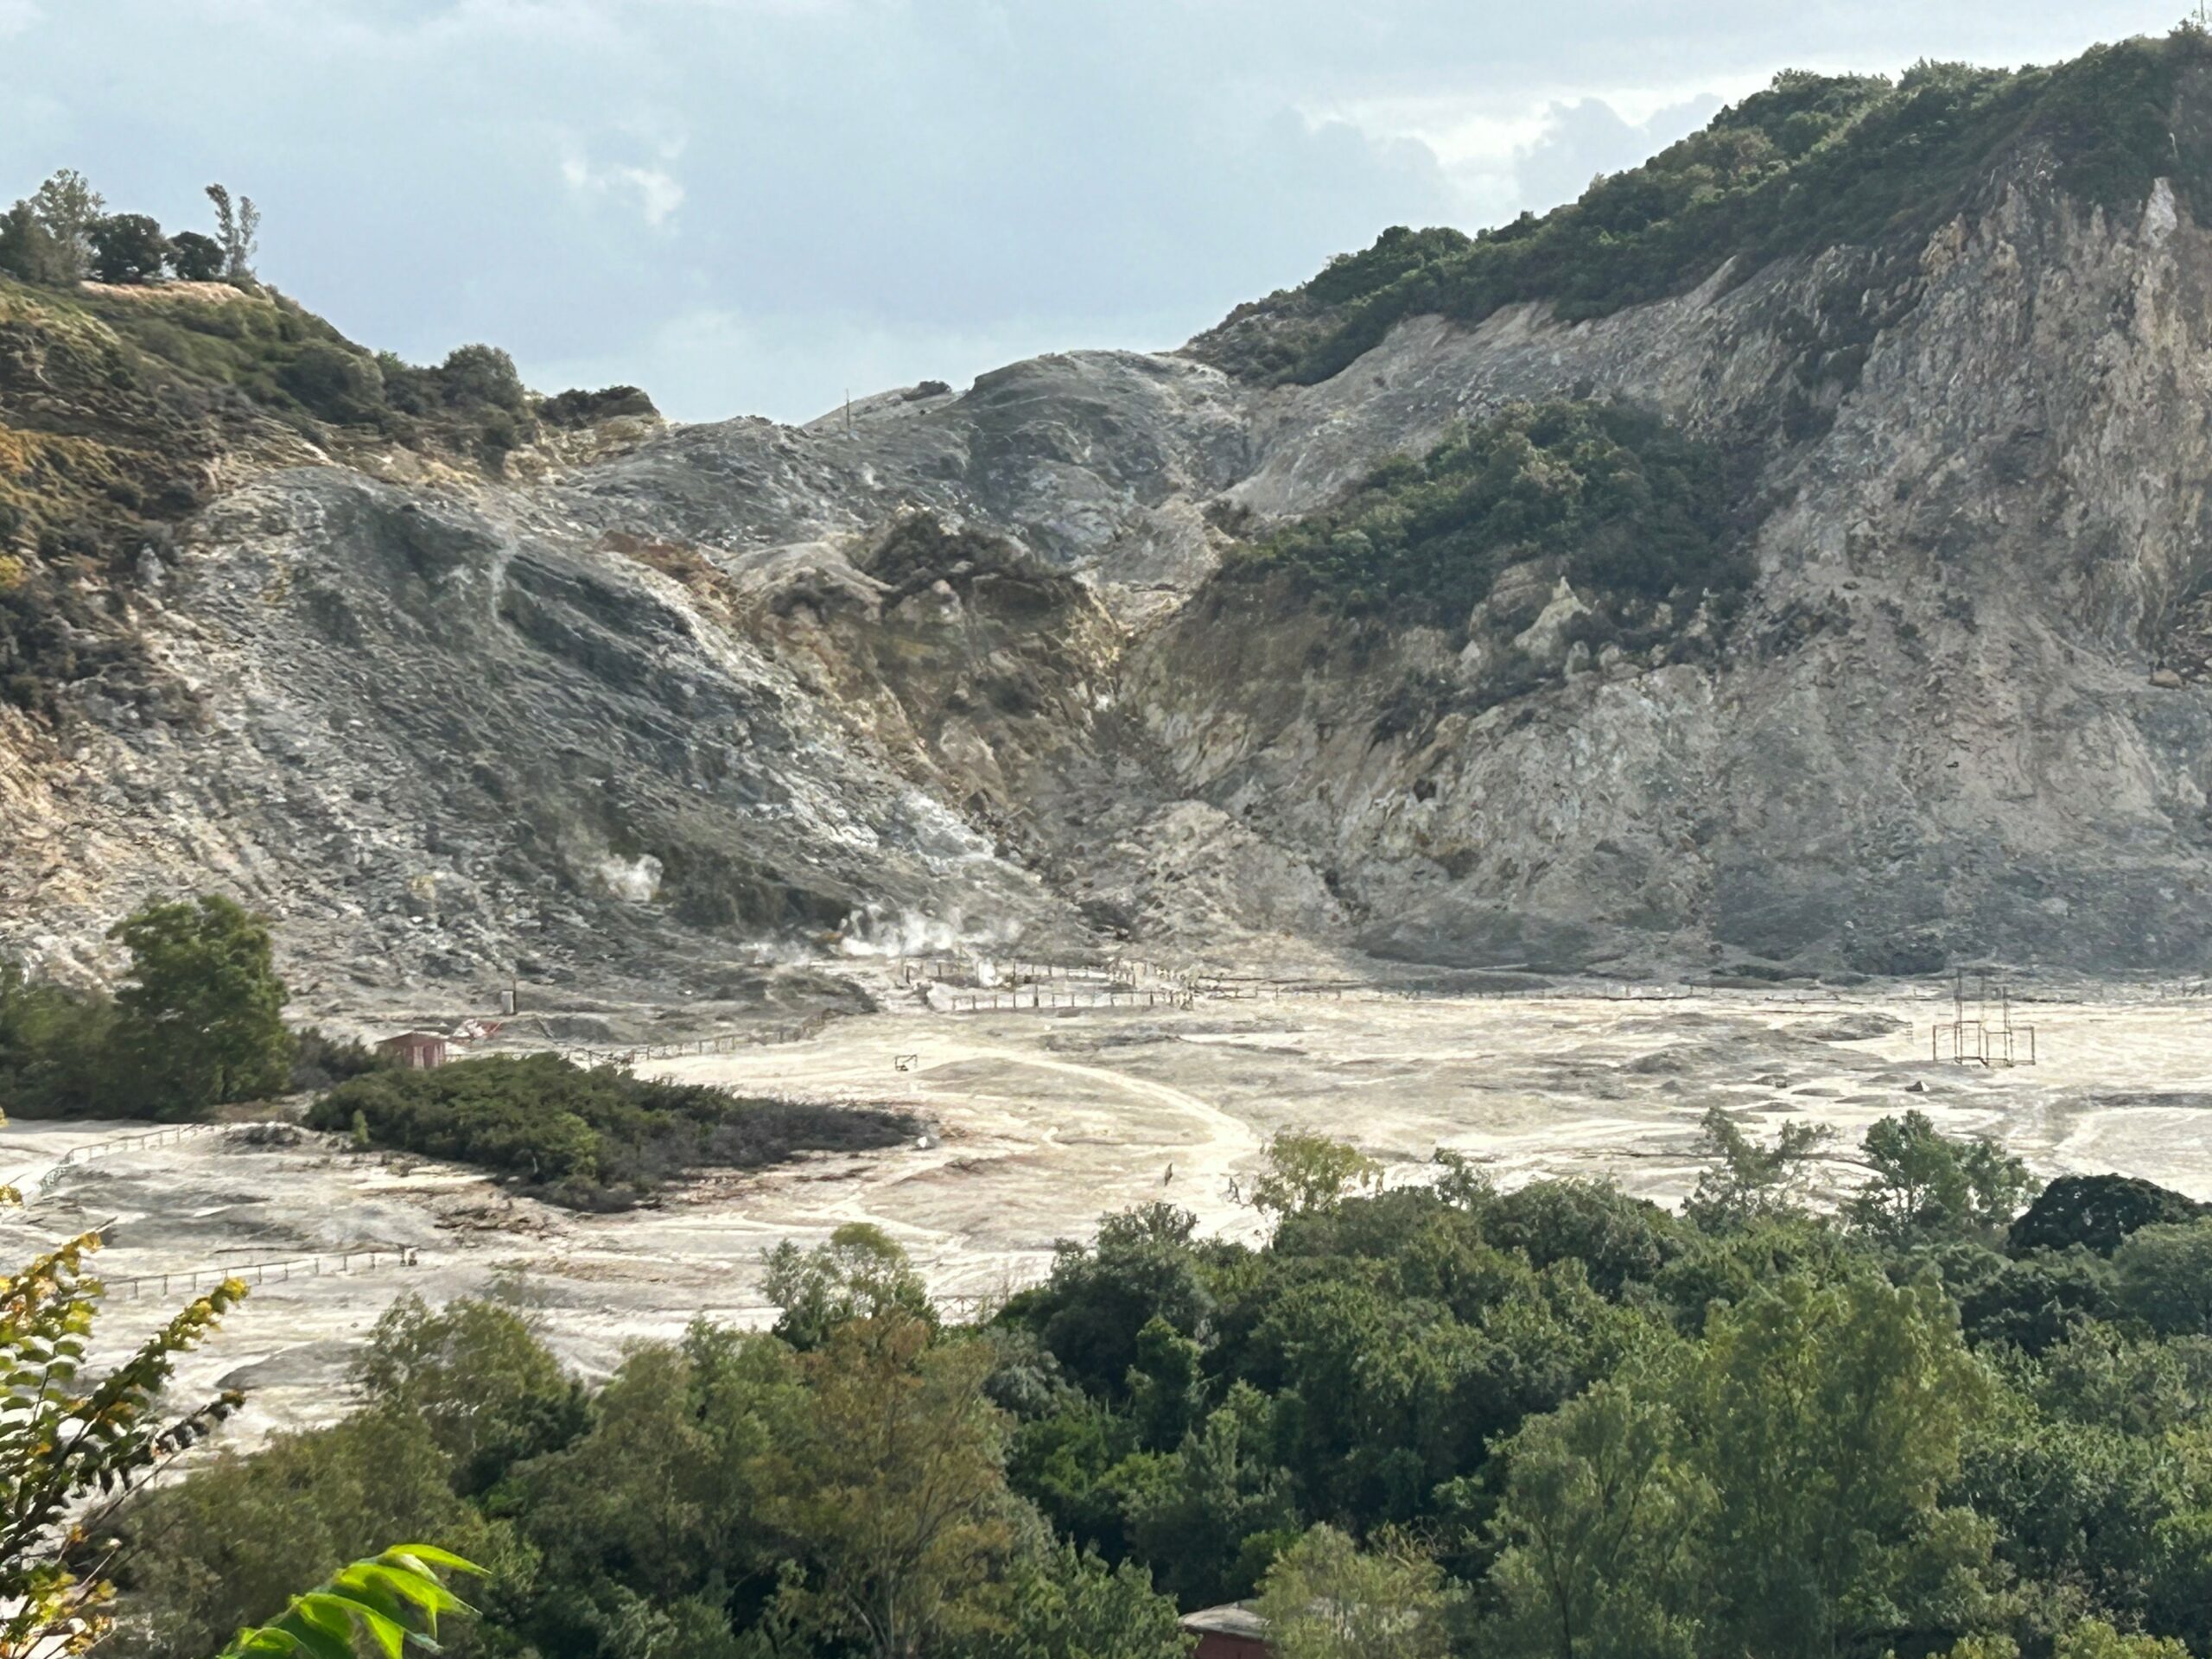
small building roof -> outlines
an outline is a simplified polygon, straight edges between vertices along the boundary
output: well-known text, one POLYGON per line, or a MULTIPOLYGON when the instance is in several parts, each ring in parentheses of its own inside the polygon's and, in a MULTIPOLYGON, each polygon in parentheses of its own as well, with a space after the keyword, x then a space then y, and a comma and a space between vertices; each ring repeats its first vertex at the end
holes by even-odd
POLYGON ((1199 1610, 1181 1617, 1180 1628, 1192 1633, 1218 1633, 1264 1642, 1268 1633, 1268 1622, 1247 1604, 1239 1602, 1199 1610))
POLYGON ((422 1031, 412 1031, 382 1039, 379 1046, 416 1046, 435 1043, 443 1043, 448 1040, 445 1034, 422 1031))

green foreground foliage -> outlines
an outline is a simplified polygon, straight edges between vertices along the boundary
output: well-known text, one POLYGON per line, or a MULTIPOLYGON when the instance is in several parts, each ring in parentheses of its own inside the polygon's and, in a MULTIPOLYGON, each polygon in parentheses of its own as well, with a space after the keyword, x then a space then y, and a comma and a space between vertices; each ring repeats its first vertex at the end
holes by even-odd
POLYGON ((310 1128, 355 1134, 359 1142, 468 1162, 526 1180, 554 1200, 581 1207, 619 1207, 649 1193, 668 1179, 699 1167, 757 1168, 809 1150, 874 1150, 912 1139, 917 1128, 911 1117, 893 1111, 735 1096, 721 1089, 641 1079, 611 1065, 586 1071, 556 1055, 476 1058, 428 1071, 379 1070, 341 1083, 318 1100, 308 1116, 310 1128))
POLYGON ((428 1544, 394 1546, 378 1555, 347 1564, 323 1584, 292 1599, 283 1614, 269 1624, 238 1633, 220 1659, 248 1659, 248 1656, 269 1656, 270 1659, 355 1659, 357 1636, 386 1659, 399 1659, 410 1644, 435 1650, 438 1615, 473 1611, 437 1577, 437 1569, 480 1574, 483 1570, 463 1558, 428 1544))
POLYGON ((455 1651, 559 1659, 823 1655, 1168 1659, 1184 1651, 1174 1609, 1256 1596, 1286 1659, 1768 1658, 2156 1659, 2212 1652, 2212 1219, 2184 1198, 2112 1177, 2071 1178, 2040 1195, 2015 1160, 1912 1113, 1878 1124, 1853 1157, 1872 1180, 1840 1215, 1810 1215, 1796 1197, 1828 1145, 1802 1133, 1770 1144, 1716 1112, 1698 1205, 1678 1217, 1596 1182, 1546 1181, 1504 1193, 1450 1158, 1427 1185, 1387 1188, 1352 1148, 1286 1136, 1257 1183, 1274 1236, 1258 1248, 1199 1237, 1190 1214, 1161 1204, 1113 1218, 980 1327, 941 1324, 895 1243, 867 1225, 779 1255, 769 1282, 784 1317, 768 1334, 696 1325, 680 1342, 639 1345, 597 1390, 567 1378, 520 1313, 492 1301, 396 1307, 360 1370, 359 1415, 213 1465, 131 1510, 119 1652, 187 1659, 280 1608, 291 1586, 401 1535, 431 1536, 489 1567, 480 1618, 455 1633, 455 1651))
MULTIPOLYGON (((1248 310, 1289 314, 1289 325, 1245 332, 1233 316, 1211 346, 1223 365, 1250 376, 1314 382, 1338 373, 1405 317, 1433 312, 1471 323, 1516 301, 1548 301, 1561 318, 1588 318, 1693 287, 1732 261, 1738 279, 1771 259, 1851 245, 1892 256, 1910 253, 1936 227, 1996 190, 2007 164, 2048 168, 2058 187, 2086 207, 2122 211, 2141 205, 2157 178, 2170 175, 2201 222, 2212 201, 2212 139, 2202 118, 2211 49, 2203 29, 2187 24, 2169 35, 2099 47, 2065 64, 2013 71, 1923 61, 1897 79, 1791 72, 1640 166, 1596 180, 1577 202, 1469 237, 1447 228, 1388 230, 1369 250, 1339 258, 1300 289, 1248 310)), ((1862 338, 1835 340, 1829 372, 1852 378, 1880 317, 1863 318, 1862 338)))
POLYGON ((180 1414, 166 1416, 162 1394, 178 1355, 199 1344, 247 1290, 241 1281, 228 1280, 188 1304, 103 1372, 86 1365, 102 1288, 86 1269, 100 1239, 86 1233, 38 1257, 0 1283, 0 1659, 48 1659, 88 1651, 108 1634, 113 1542, 103 1529, 120 1499, 227 1416, 240 1401, 229 1392, 180 1414))

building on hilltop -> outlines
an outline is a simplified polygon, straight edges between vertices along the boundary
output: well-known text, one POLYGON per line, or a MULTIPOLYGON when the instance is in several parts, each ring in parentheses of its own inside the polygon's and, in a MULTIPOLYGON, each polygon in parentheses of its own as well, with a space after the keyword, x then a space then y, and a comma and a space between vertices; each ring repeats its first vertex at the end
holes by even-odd
POLYGON ((378 1050, 397 1065, 404 1069, 429 1069, 443 1065, 448 1059, 448 1039, 443 1035, 415 1030, 385 1039, 378 1044, 378 1050))

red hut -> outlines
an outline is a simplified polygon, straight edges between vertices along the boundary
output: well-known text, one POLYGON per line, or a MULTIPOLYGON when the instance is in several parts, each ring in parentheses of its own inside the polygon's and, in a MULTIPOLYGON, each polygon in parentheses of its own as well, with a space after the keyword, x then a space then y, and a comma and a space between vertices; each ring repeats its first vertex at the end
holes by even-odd
POLYGON ((1268 1624, 1245 1604, 1231 1603, 1196 1611, 1180 1618, 1182 1630, 1198 1638, 1192 1659, 1271 1659, 1271 1651, 1267 1644, 1268 1624))
POLYGON ((378 1045, 379 1048, 396 1065, 409 1069, 431 1069, 444 1065, 448 1058, 448 1039, 440 1034, 415 1031, 385 1039, 378 1045))

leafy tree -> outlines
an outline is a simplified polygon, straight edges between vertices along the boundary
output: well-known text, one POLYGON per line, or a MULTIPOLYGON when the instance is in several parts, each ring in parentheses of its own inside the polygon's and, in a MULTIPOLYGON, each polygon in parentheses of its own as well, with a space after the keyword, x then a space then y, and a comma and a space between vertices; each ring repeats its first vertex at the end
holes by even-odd
POLYGON ((460 408, 487 407, 519 416, 528 413, 528 396, 511 356, 500 348, 481 344, 462 345, 450 353, 436 372, 447 404, 460 408))
POLYGON ((1508 1484, 1491 1531, 1502 1548, 1490 1578, 1503 1609, 1488 1634, 1499 1654, 1570 1659, 1686 1659, 1696 1655, 1710 1592, 1707 1535, 1718 1497, 1687 1450, 1687 1436, 1669 1408, 1615 1382, 1599 1385, 1553 1414, 1530 1421, 1504 1447, 1508 1484))
POLYGON ((334 422, 359 423, 373 421, 385 403, 383 377, 375 359, 332 341, 310 340, 302 344, 279 376, 284 389, 314 414, 334 422))
POLYGON ((2177 1472, 2171 1451, 2153 1440, 2105 1425, 2069 1421, 2011 1399, 1975 1425, 1967 1442, 1959 1494, 1999 1531, 1999 1554, 2018 1579, 2025 1602, 2024 1622, 2032 1629, 2063 1630, 2088 1608, 2139 1622, 2149 1610, 2150 1592, 2159 1567, 2158 1529, 2178 1508, 2177 1472))
POLYGON ((1591 1282, 1609 1296, 1618 1296, 1630 1283, 1651 1281, 1687 1247, 1681 1229, 1664 1210, 1647 1201, 1631 1198, 1606 1182, 1580 1179, 1536 1180, 1492 1198, 1479 1210, 1482 1236, 1499 1248, 1521 1250, 1536 1268, 1569 1260, 1580 1263, 1591 1282))
POLYGON ((200 232, 181 231, 170 237, 168 256, 168 267, 178 280, 190 282, 208 282, 220 279, 226 270, 227 260, 222 244, 200 232))
POLYGON ((203 895, 194 903, 156 904, 136 913, 110 931, 131 953, 130 981, 118 996, 118 1041, 154 1112, 188 1113, 221 1103, 280 1093, 286 1086, 294 1042, 280 1015, 289 993, 275 972, 267 922, 220 895, 203 895))
POLYGON ((0 1111, 30 1117, 88 1116, 121 1108, 123 1092, 108 1054, 115 1035, 115 1009, 108 998, 29 981, 18 965, 0 963, 0 1111))
POLYGON ((1782 1656, 1827 1654, 1855 1643, 1965 1632, 1942 1625, 1965 1610, 1979 1614, 1991 1541, 1986 1526, 1966 1512, 1942 1510, 1941 1497, 1959 1470, 1963 1429, 1986 1394, 1986 1382, 1958 1338, 1955 1315, 1937 1285, 1927 1277, 1899 1288, 1865 1271, 1833 1285, 1785 1278, 1734 1307, 1716 1308, 1674 1395, 1694 1449, 1694 1465, 1718 1497, 1710 1532, 1716 1585, 1715 1649, 1782 1656))
POLYGON ((76 280, 76 268, 72 252, 49 232, 32 202, 19 200, 0 217, 0 275, 29 283, 60 287, 76 280))
POLYGON ((1253 1182, 1244 1201, 1264 1214, 1278 1218, 1333 1208, 1354 1192, 1371 1192, 1381 1185, 1382 1166, 1351 1146, 1323 1136, 1285 1130, 1273 1135, 1265 1151, 1266 1168, 1253 1182))
POLYGON ((1900 1117, 1883 1118, 1868 1129, 1861 1147, 1873 1176, 1844 1206, 1851 1223, 1893 1244, 1917 1237, 1983 1234, 2006 1227, 2038 1187, 2023 1163, 1986 1136, 1965 1141, 1943 1136, 1923 1114, 1915 1109, 1900 1117))
POLYGON ((497 1567, 502 1579, 528 1579, 528 1561, 505 1524, 487 1520, 452 1491, 453 1460, 429 1439, 418 1419, 387 1403, 377 1403, 326 1428, 278 1435, 250 1456, 227 1451, 184 1480, 150 1491, 124 1511, 118 1519, 126 1546, 117 1576, 136 1615, 120 1626, 111 1644, 125 1656, 210 1653, 238 1627, 276 1618, 302 1582, 333 1573, 389 1538, 432 1534, 497 1567))
POLYGON ((2090 1320, 2111 1319, 2117 1313, 2107 1264, 2085 1250, 2037 1251, 2022 1259, 2009 1258, 1974 1243, 1953 1245, 1936 1257, 1947 1287, 1958 1301, 1963 1331, 1974 1347, 2003 1343, 2031 1354, 2041 1354, 2090 1320))
POLYGON ((2178 1640, 2139 1634, 2123 1635, 2101 1619, 2085 1620, 2057 1641, 2053 1659, 2190 1659, 2189 1649, 2178 1640))
POLYGON ((1708 1162, 1684 1209, 1684 1215, 1706 1232, 1725 1232, 1797 1212, 1804 1191, 1833 1130, 1808 1122, 1783 1123, 1771 1145, 1762 1145, 1747 1135, 1723 1109, 1716 1106, 1707 1109, 1700 1125, 1701 1151, 1708 1162))
POLYGON ((1192 1237, 1198 1220, 1191 1212, 1166 1204, 1155 1204, 1103 1219, 1091 1249, 1065 1242, 1058 1247, 1048 1282, 1010 1299, 1005 1317, 1033 1328, 1072 1381, 1103 1398, 1122 1399, 1137 1361, 1139 1333, 1156 1317, 1183 1335, 1198 1337, 1214 1308, 1192 1237))
POLYGON ((1247 1383, 1232 1386, 1224 1402, 1188 1433, 1175 1455, 1157 1464, 1127 1495, 1128 1522, 1133 1546, 1166 1591, 1188 1605, 1250 1594, 1269 1560, 1300 1530, 1288 1476, 1269 1456, 1270 1408, 1267 1399, 1247 1383))
POLYGON ((242 284, 252 281, 260 213, 251 199, 241 196, 234 202, 229 190, 219 183, 206 187, 206 194, 217 211, 218 240, 223 251, 225 279, 242 284))
POLYGON ((73 169, 61 169, 45 181, 29 200, 34 216, 58 251, 65 281, 80 280, 90 268, 93 249, 90 232, 105 208, 103 198, 91 188, 82 175, 73 169))
POLYGON ((820 1347, 836 1328, 856 1320, 879 1321, 896 1313, 935 1325, 936 1315, 919 1274, 913 1268, 905 1250, 879 1227, 868 1223, 850 1223, 836 1228, 827 1243, 803 1254, 790 1240, 780 1243, 766 1259, 763 1292, 780 1310, 774 1333, 802 1351, 820 1347))
POLYGON ((2115 1295, 2123 1309, 2164 1336, 2212 1336, 2212 1217, 2182 1224, 2154 1224, 2132 1232, 2113 1256, 2115 1295))
POLYGON ((0 1287, 0 1659, 82 1653, 106 1634, 109 1586, 92 1530, 119 1489, 124 1492, 193 1443, 239 1403, 234 1392, 165 1423, 159 1414, 160 1396, 172 1373, 175 1356, 199 1344, 246 1290, 232 1279, 186 1306, 111 1371, 93 1381, 84 1365, 102 1293, 84 1266, 99 1240, 89 1233, 34 1260, 0 1287))
POLYGON ((1866 1270, 1834 1284, 1787 1277, 1711 1314, 1704 1340, 1522 1433, 1497 1526, 1507 1547, 1496 1568, 1515 1653, 1753 1652, 1779 1659, 1867 1650, 1907 1637, 1920 1644, 1986 1625, 1991 1617, 1991 1529, 1969 1512, 1940 1506, 1960 1467, 1961 1436, 1985 1385, 1958 1338, 1948 1304, 1932 1279, 1899 1288, 1866 1270))
POLYGON ((1137 1334, 1137 1357, 1128 1378, 1131 1419, 1141 1443, 1148 1449, 1166 1451, 1178 1445, 1202 1412, 1204 1397, 1201 1344, 1177 1331, 1166 1319, 1155 1315, 1137 1334))
POLYGON ((780 1342, 701 1324, 694 1324, 679 1344, 648 1344, 632 1351, 595 1401, 592 1428, 582 1438, 515 1471, 501 1490, 512 1503, 526 1538, 543 1554, 542 1580, 558 1588, 530 1624, 536 1643, 550 1652, 567 1649, 609 1618, 622 1618, 626 1597, 642 1596, 659 1605, 702 1596, 719 1603, 722 1586, 772 1568, 778 1542, 772 1528, 788 1455, 804 1427, 810 1403, 798 1366, 780 1342))
POLYGON ((1262 1582, 1255 1609, 1268 1623, 1268 1649, 1283 1659, 1443 1659, 1449 1649, 1446 1618, 1453 1599, 1440 1567, 1400 1540, 1384 1540, 1377 1548, 1363 1551, 1348 1535, 1325 1524, 1311 1529, 1272 1563, 1262 1582))
POLYGON ((1078 1395, 1059 1410, 1018 1424, 1008 1458, 1009 1484, 1041 1510, 1059 1535, 1117 1561, 1132 1556, 1126 1519, 1134 1491, 1150 1483, 1168 1459, 1140 1450, 1135 1429, 1124 1415, 1078 1395))
POLYGON ((453 1484, 464 1495, 486 1490, 519 1462, 572 1443, 588 1427, 585 1395, 521 1315, 493 1301, 461 1298, 435 1311, 410 1292, 398 1298, 378 1320, 355 1370, 355 1381, 370 1402, 391 1408, 421 1425, 429 1439, 454 1464, 453 1484))
POLYGON ((120 284, 137 284, 157 279, 170 252, 170 245, 155 219, 143 214, 126 213, 102 217, 92 221, 86 232, 92 248, 92 270, 100 282, 120 284))
POLYGON ((926 1321, 896 1313, 836 1327, 824 1347, 805 1358, 810 1389, 806 1412, 786 1445, 769 1513, 814 1570, 805 1587, 785 1592, 799 1616, 825 1637, 851 1641, 877 1659, 908 1659, 971 1621, 970 1601, 1012 1540, 1003 1512, 1002 1421, 984 1391, 992 1360, 988 1346, 975 1341, 935 1341, 926 1321))
POLYGON ((2038 1250, 2063 1250, 2076 1245, 2109 1257, 2127 1236, 2146 1224, 2185 1223, 2205 1212, 2207 1208, 2179 1192, 2142 1179, 2111 1174, 2062 1175, 2046 1186, 2008 1230, 2008 1247, 2016 1255, 2038 1250))
MULTIPOLYGON (((1274 1300, 1252 1342, 1245 1369, 1275 1383, 1273 1448, 1300 1476, 1300 1493, 1313 1511, 1412 1521, 1426 1509, 1432 1489, 1479 1457, 1483 1438, 1516 1404, 1529 1378, 1519 1374, 1507 1341, 1491 1342, 1481 1322, 1489 1309, 1463 1321, 1433 1303, 1392 1293, 1379 1275, 1341 1275, 1292 1284, 1274 1300)), ((1512 1258, 1501 1258, 1502 1303, 1534 1289, 1536 1275, 1512 1258)), ((1514 1313, 1536 1314, 1525 1302, 1514 1313)))
POLYGON ((1181 1631, 1174 1603, 1154 1592, 1149 1575, 1131 1562, 1112 1567, 1095 1553, 1039 1541, 1020 1551, 990 1603, 993 1618, 988 1625, 948 1643, 957 1659, 1187 1659, 1191 1641, 1181 1631))
POLYGON ((315 1589, 292 1599, 283 1614, 268 1626, 240 1631, 221 1659, 249 1659, 249 1656, 269 1656, 272 1659, 342 1659, 354 1651, 353 1639, 357 1630, 391 1659, 412 1642, 434 1649, 440 1613, 473 1611, 437 1578, 436 1568, 480 1574, 483 1570, 463 1558, 427 1544, 394 1546, 378 1555, 350 1563, 315 1589))
POLYGON ((2212 1411, 2212 1342, 2193 1338, 2166 1339, 2110 1325, 2084 1324, 2031 1367, 2013 1367, 2019 1386, 2050 1415, 2113 1427, 2132 1435, 2158 1440, 2205 1421, 2212 1411))

